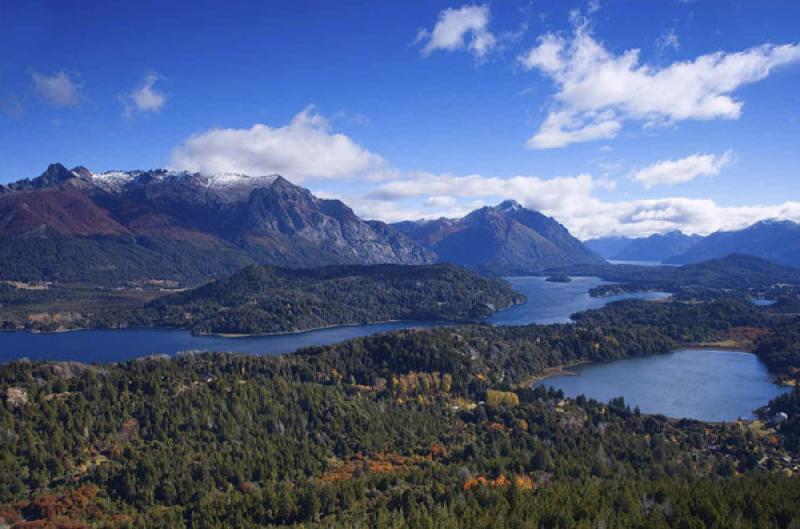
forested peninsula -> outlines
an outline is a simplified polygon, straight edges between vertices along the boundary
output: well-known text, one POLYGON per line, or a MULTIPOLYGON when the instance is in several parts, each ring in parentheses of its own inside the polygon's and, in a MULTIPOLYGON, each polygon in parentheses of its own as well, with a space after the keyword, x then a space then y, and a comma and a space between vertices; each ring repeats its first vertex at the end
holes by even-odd
MULTIPOLYGON (((43 330, 78 328, 167 327, 189 329, 196 333, 243 334, 286 333, 339 325, 372 323, 394 320, 450 321, 455 322, 477 321, 507 307, 524 302, 526 297, 514 291, 505 280, 485 277, 453 265, 348 265, 298 269, 251 265, 227 278, 214 281, 196 288, 159 296, 147 302, 123 300, 118 307, 90 310, 74 315, 66 320, 26 321, 16 325, 43 330)), ((27 290, 25 298, 47 298, 48 290, 27 290)), ((9 304, 24 303, 17 289, 9 304)), ((87 299, 99 294, 83 295, 87 299)), ((53 295, 66 295, 57 291, 53 295)))

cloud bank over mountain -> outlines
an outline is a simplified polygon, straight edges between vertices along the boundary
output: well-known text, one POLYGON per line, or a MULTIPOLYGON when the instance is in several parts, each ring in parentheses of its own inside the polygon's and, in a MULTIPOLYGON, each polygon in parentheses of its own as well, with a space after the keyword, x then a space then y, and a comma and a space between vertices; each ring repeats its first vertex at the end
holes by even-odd
MULTIPOLYGON (((610 235, 643 236, 675 230, 691 233, 705 234, 724 229, 739 229, 761 220, 774 218, 800 221, 800 201, 789 201, 779 204, 740 206, 723 206, 708 198, 671 197, 648 199, 614 200, 600 197, 616 189, 616 181, 588 174, 546 178, 528 175, 505 177, 476 174, 460 175, 403 170, 392 166, 385 158, 333 128, 329 121, 310 104, 283 127, 260 124, 241 129, 215 129, 192 136, 172 151, 172 168, 207 174, 234 173, 254 175, 281 174, 310 186, 319 196, 345 200, 361 216, 391 222, 412 219, 462 216, 478 207, 511 199, 556 218, 581 239, 610 235)), ((635 172, 631 177, 648 187, 686 182, 698 177, 717 175, 733 160, 733 153, 729 151, 721 154, 695 154, 680 159, 658 161, 635 172)))
POLYGON ((178 169, 209 174, 222 173, 236 173, 252 175, 281 174, 297 182, 303 182, 313 179, 319 180, 364 177, 374 177, 385 168, 385 161, 378 155, 371 152, 346 135, 333 131, 329 121, 312 106, 308 106, 294 117, 288 124, 276 127, 259 123, 243 129, 214 129, 193 135, 172 151, 170 166, 178 169))

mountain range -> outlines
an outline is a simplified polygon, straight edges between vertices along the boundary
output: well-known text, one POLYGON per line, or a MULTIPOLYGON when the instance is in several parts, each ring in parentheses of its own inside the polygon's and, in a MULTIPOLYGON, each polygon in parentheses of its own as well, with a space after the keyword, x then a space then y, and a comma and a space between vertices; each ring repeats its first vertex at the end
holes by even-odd
POLYGON ((435 261, 434 254, 382 222, 363 220, 341 201, 322 199, 278 176, 251 177, 243 175, 204 176, 199 174, 164 170, 94 173, 80 166, 70 170, 59 164, 52 164, 40 177, 18 181, 0 189, 0 274, 4 279, 112 282, 155 279, 195 282, 230 273, 248 264, 260 263, 292 267, 310 267, 325 264, 365 264, 382 263, 423 264, 435 261))
POLYGON ((675 231, 640 239, 607 238, 581 242, 554 219, 509 200, 497 205, 480 208, 461 218, 388 223, 362 219, 340 200, 322 199, 278 175, 254 176, 234 174, 210 175, 162 170, 93 172, 81 166, 71 169, 54 163, 38 177, 0 186, 0 280, 82 282, 101 284, 163 284, 194 285, 228 275, 252 263, 295 268, 348 264, 427 264, 444 261, 494 275, 528 274, 567 266, 605 264, 604 258, 689 263, 744 252, 791 266, 800 266, 800 225, 787 221, 767 221, 736 232, 719 232, 704 238, 675 231))
POLYGON ((786 266, 800 267, 800 224, 790 221, 767 220, 759 222, 741 230, 717 232, 709 235, 690 247, 684 252, 668 258, 665 262, 673 264, 694 263, 717 258, 734 253, 742 253, 758 256, 786 266))
POLYGON ((684 290, 728 290, 735 289, 744 290, 753 289, 760 290, 769 289, 782 284, 800 286, 800 269, 781 265, 769 260, 753 255, 732 253, 723 257, 677 266, 662 265, 658 266, 639 266, 632 264, 578 265, 546 271, 552 274, 565 274, 571 276, 594 276, 613 283, 602 285, 592 290, 593 294, 608 295, 627 291, 658 290, 674 293, 684 290), (618 283, 634 287, 620 290, 618 283))
POLYGON ((323 199, 277 175, 255 177, 235 174, 213 175, 162 170, 93 172, 81 166, 71 169, 54 163, 40 176, 0 186, 0 279, 22 281, 90 282, 104 284, 162 282, 197 284, 210 278, 226 276, 251 263, 297 268, 342 264, 429 264, 440 260, 495 274, 529 273, 557 266, 604 263, 603 259, 589 250, 555 220, 511 201, 474 211, 464 218, 391 224, 361 219, 340 200, 323 199))
POLYGON ((716 232, 704 237, 699 235, 688 235, 678 231, 652 235, 644 238, 606 237, 584 241, 586 246, 607 259, 626 261, 656 261, 671 264, 681 264, 696 263, 712 259, 717 259, 734 254, 745 254, 760 257, 785 266, 800 267, 800 224, 787 220, 764 220, 740 230, 722 231, 716 232))
POLYGON ((678 230, 674 230, 663 234, 654 234, 650 236, 641 238, 615 237, 606 237, 585 241, 586 246, 607 259, 629 261, 649 261, 662 262, 674 256, 685 252, 703 237, 699 235, 687 235, 678 230))
POLYGON ((601 264, 606 261, 570 234, 568 230, 554 219, 524 207, 511 199, 496 206, 489 206, 478 209, 459 219, 440 218, 435 220, 409 221, 392 224, 395 229, 434 252, 441 261, 453 263, 495 275, 509 275, 534 273, 544 269, 579 264, 601 264))

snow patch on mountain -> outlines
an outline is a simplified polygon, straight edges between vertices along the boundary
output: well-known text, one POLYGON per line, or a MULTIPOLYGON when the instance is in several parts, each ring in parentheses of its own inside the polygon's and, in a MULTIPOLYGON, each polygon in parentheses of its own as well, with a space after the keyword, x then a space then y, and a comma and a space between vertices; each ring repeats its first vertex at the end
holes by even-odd
POLYGON ((102 189, 111 192, 118 192, 130 185, 135 185, 141 183, 190 181, 202 187, 222 190, 234 188, 243 188, 268 187, 274 183, 279 175, 252 176, 234 173, 229 173, 206 175, 184 171, 169 171, 163 170, 143 171, 139 170, 129 171, 114 170, 98 173, 94 173, 83 168, 76 168, 72 172, 77 177, 91 182, 102 189))

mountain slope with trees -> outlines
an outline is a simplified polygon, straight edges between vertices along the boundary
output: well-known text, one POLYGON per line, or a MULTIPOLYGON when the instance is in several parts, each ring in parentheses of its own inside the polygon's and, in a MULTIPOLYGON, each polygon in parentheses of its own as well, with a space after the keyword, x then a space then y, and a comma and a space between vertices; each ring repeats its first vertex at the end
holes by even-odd
POLYGON ((161 326, 187 328, 200 333, 269 333, 290 332, 344 324, 358 324, 397 320, 472 321, 489 316, 496 311, 525 301, 524 295, 516 294, 505 281, 487 278, 451 265, 406 266, 402 265, 352 265, 304 269, 290 269, 261 266, 249 266, 230 277, 187 291, 162 297, 148 303, 143 309, 97 314, 86 324, 94 326, 161 326))
POLYGON ((655 289, 673 292, 690 289, 703 289, 736 291, 763 290, 783 284, 800 286, 800 270, 780 265, 762 258, 750 255, 733 254, 722 258, 679 266, 639 266, 626 264, 606 265, 581 265, 547 271, 553 273, 566 273, 570 275, 594 276, 630 287, 630 289, 655 289))

